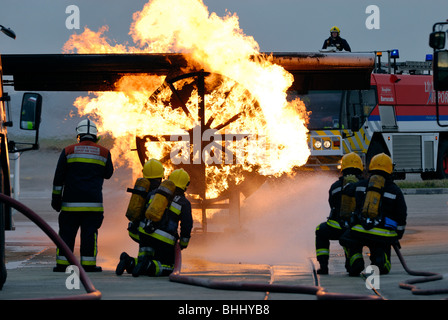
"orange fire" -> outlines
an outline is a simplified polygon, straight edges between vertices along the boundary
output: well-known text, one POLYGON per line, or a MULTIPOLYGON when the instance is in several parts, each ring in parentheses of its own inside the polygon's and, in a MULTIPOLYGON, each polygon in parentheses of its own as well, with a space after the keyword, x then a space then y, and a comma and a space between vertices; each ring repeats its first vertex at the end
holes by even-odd
MULTIPOLYGON (((293 168, 305 164, 310 153, 307 142, 306 113, 304 104, 299 100, 287 101, 287 90, 293 82, 293 76, 280 66, 270 63, 268 57, 260 56, 258 43, 240 29, 238 15, 228 13, 223 18, 209 11, 201 0, 153 0, 148 2, 140 12, 136 12, 129 33, 136 45, 132 46, 116 44, 105 36, 108 26, 102 27, 97 33, 86 28, 82 34, 73 34, 62 50, 67 53, 187 53, 189 70, 197 70, 198 65, 213 76, 206 78, 206 86, 210 88, 205 96, 205 121, 210 126, 201 137, 199 113, 198 90, 193 90, 186 104, 189 114, 180 108, 172 108, 169 99, 172 93, 169 86, 164 85, 165 77, 152 75, 124 76, 116 83, 117 92, 96 92, 86 97, 79 97, 74 104, 82 115, 92 115, 97 120, 100 132, 108 132, 115 142, 112 151, 116 165, 132 165, 137 176, 141 173, 141 166, 135 152, 129 152, 135 145, 135 137, 147 135, 157 136, 161 142, 147 142, 147 158, 171 158, 165 164, 171 168, 174 161, 194 164, 202 161, 206 163, 207 184, 207 198, 214 198, 227 188, 227 182, 230 177, 238 184, 243 178, 242 172, 256 170, 259 174, 276 176, 291 172, 293 168), (196 138, 206 144, 203 152, 190 154, 196 138), (163 142, 166 135, 174 136, 181 142, 163 142), (193 141, 185 140, 189 131, 193 133, 193 141), (218 161, 226 165, 215 166, 218 161), (234 138, 240 134, 243 138, 234 138)), ((192 81, 188 78, 173 84, 178 91, 192 81)))

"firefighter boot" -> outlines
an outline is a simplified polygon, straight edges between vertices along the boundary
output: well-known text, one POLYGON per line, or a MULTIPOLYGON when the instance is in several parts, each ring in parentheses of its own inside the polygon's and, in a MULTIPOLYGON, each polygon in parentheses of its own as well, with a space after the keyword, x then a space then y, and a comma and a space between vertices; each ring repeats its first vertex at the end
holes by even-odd
POLYGON ((67 267, 67 265, 64 265, 58 264, 53 268, 53 272, 65 272, 67 267))
POLYGON ((83 266, 83 267, 86 273, 87 272, 102 272, 102 267, 100 266, 94 266, 86 265, 88 266, 83 266))
POLYGON ((350 257, 349 276, 354 277, 355 277, 359 276, 362 271, 363 269, 364 271, 364 261, 362 255, 362 253, 355 253, 350 257))
POLYGON ((317 274, 323 275, 327 275, 329 273, 328 266, 329 265, 322 265, 322 263, 320 267, 317 271, 317 274))
POLYGON ((318 256, 318 258, 317 259, 320 265, 320 267, 317 271, 317 274, 323 275, 327 275, 329 273, 328 264, 329 260, 328 256, 324 255, 325 256, 318 256))
POLYGON ((122 252, 120 256, 120 261, 118 264, 116 268, 116 275, 122 275, 126 269, 126 272, 130 274, 133 270, 135 266, 135 259, 129 256, 126 252, 122 252))
POLYGON ((132 272, 132 276, 135 277, 139 277, 137 276, 146 274, 149 267, 151 263, 151 257, 146 255, 147 256, 141 256, 138 258, 137 263, 133 269, 132 272))

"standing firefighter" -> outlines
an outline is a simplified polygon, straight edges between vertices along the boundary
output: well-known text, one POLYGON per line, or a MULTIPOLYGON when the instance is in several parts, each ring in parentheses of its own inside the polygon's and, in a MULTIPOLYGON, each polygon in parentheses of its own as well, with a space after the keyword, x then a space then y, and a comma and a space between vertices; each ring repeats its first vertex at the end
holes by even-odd
MULTIPOLYGON (((102 188, 104 179, 109 179, 114 172, 110 151, 106 148, 97 144, 97 129, 95 124, 88 119, 79 122, 76 128, 78 143, 67 147, 61 152, 57 165, 53 182, 53 188, 51 205, 53 209, 59 212, 59 235, 73 252, 77 231, 81 228, 81 240, 80 244, 81 264, 86 272, 98 272, 103 270, 96 265, 98 232, 103 220, 103 203, 102 188)), ((56 266, 53 270, 64 272, 69 263, 57 247, 56 266)))
POLYGON ((333 26, 330 30, 330 37, 325 40, 323 44, 322 49, 334 48, 338 51, 340 51, 344 50, 350 52, 351 52, 351 48, 346 40, 340 37, 340 30, 337 26, 333 26))
POLYGON ((151 197, 148 208, 145 213, 146 221, 139 228, 140 248, 137 264, 132 271, 132 275, 137 278, 139 275, 158 276, 166 276, 172 273, 174 268, 175 256, 175 245, 178 239, 181 249, 185 249, 188 245, 190 238, 193 224, 191 204, 185 196, 185 192, 190 182, 190 178, 187 172, 182 169, 176 169, 169 176, 168 181, 164 181, 158 189, 151 197), (174 186, 172 195, 169 189, 172 184, 174 186), (180 236, 178 233, 178 228, 180 222, 180 236), (162 214, 157 214, 158 210, 162 214))
MULTIPOLYGON (((155 159, 149 159, 144 165, 142 170, 143 178, 138 178, 133 189, 128 189, 132 194, 126 214, 126 216, 130 221, 128 227, 129 236, 138 243, 140 243, 140 237, 138 229, 141 223, 145 218, 145 210, 147 209, 147 205, 150 198, 159 187, 164 176, 164 168, 161 162, 155 159)), ((129 273, 131 273, 137 262, 137 258, 132 258, 124 251, 120 256, 120 261, 117 266, 116 271, 116 275, 122 275, 125 270, 129 273)))
POLYGON ((407 208, 403 194, 400 188, 392 180, 393 164, 391 158, 384 153, 372 157, 369 167, 370 176, 368 180, 364 180, 356 185, 356 190, 355 194, 356 200, 355 220, 351 229, 347 230, 340 239, 340 244, 349 248, 350 257, 349 276, 358 276, 364 268, 364 261, 362 255, 362 250, 365 245, 370 249, 370 258, 371 264, 377 266, 381 274, 388 274, 391 268, 390 258, 391 252, 391 245, 397 241, 403 236, 405 229, 407 214, 407 208))
POLYGON ((335 182, 331 186, 329 192, 329 204, 331 209, 330 214, 326 222, 324 222, 317 226, 315 234, 316 236, 316 254, 320 267, 317 272, 319 274, 328 274, 328 266, 330 249, 330 240, 338 240, 344 232, 349 226, 350 220, 355 208, 354 186, 361 178, 363 170, 363 164, 361 159, 358 154, 352 152, 343 156, 341 166, 342 176, 335 182))

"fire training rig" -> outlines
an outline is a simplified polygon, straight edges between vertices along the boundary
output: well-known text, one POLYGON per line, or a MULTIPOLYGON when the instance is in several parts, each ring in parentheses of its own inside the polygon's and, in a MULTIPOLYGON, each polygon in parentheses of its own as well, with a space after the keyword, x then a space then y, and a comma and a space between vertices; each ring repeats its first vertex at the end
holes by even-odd
MULTIPOLYGON (((115 83, 124 75, 137 74, 143 75, 148 74, 166 76, 165 82, 169 84, 187 77, 194 77, 199 95, 198 118, 201 122, 201 131, 206 129, 205 116, 206 111, 204 79, 209 73, 200 66, 195 70, 184 73, 188 58, 183 54, 160 53, 162 54, 31 54, 1 55, 4 76, 12 76, 12 80, 5 81, 5 85, 12 85, 16 91, 116 91, 115 83)), ((280 65, 294 76, 294 81, 290 90, 304 94, 311 90, 359 90, 368 89, 370 85, 370 76, 375 64, 374 54, 362 53, 273 53, 266 54, 273 63, 280 65)), ((206 210, 212 208, 228 208, 231 216, 239 219, 240 192, 246 195, 253 190, 253 184, 242 184, 215 199, 206 199, 205 163, 183 166, 188 171, 193 182, 188 193, 199 196, 192 201, 193 207, 202 210, 202 229, 207 232, 206 210)), ((152 137, 136 136, 137 151, 142 164, 146 161, 144 141, 152 137)), ((261 177, 249 177, 252 181, 256 178, 258 185, 265 181, 261 177)), ((184 107, 183 101, 178 101, 177 106, 184 107)), ((174 94, 175 99, 179 99, 179 95, 174 94)))

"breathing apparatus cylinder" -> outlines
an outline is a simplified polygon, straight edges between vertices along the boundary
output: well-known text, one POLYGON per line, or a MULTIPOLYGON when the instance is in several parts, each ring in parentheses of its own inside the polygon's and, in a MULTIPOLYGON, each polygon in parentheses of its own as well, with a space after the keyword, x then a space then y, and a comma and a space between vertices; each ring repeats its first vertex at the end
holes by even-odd
POLYGON ((128 187, 127 191, 132 193, 128 206, 126 213, 126 217, 132 222, 140 218, 144 210, 147 196, 150 188, 150 183, 149 179, 143 178, 138 178, 136 181, 133 189, 129 188, 128 187))
POLYGON ((351 174, 344 176, 343 181, 341 200, 340 215, 340 216, 344 221, 349 221, 353 212, 355 211, 356 204, 356 200, 355 199, 354 194, 349 194, 348 191, 349 184, 353 184, 359 181, 359 179, 354 175, 351 174))
POLYGON ((176 186, 171 180, 164 180, 160 185, 156 191, 153 199, 152 200, 145 213, 145 217, 150 220, 154 222, 160 221, 163 215, 165 210, 172 199, 176 186))
POLYGON ((375 220, 379 218, 379 210, 382 194, 382 190, 384 186, 385 182, 385 177, 378 175, 372 175, 369 179, 366 196, 363 207, 362 212, 362 216, 366 221, 366 226, 371 228, 375 225, 375 220))

